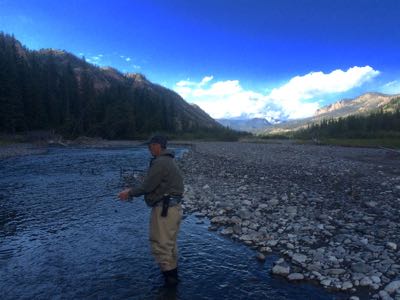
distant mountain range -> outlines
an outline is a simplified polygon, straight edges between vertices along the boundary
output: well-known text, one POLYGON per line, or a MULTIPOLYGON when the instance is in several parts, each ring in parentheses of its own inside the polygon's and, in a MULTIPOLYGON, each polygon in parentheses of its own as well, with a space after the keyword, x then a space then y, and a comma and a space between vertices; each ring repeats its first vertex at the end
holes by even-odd
POLYGON ((262 131, 265 133, 280 133, 299 129, 304 127, 311 123, 317 123, 324 119, 332 119, 354 115, 367 114, 379 109, 391 110, 400 106, 398 105, 400 94, 394 95, 389 95, 378 93, 366 93, 358 97, 351 99, 344 99, 321 108, 317 110, 314 116, 302 119, 292 120, 271 126, 267 127, 262 131))
POLYGON ((233 128, 231 129, 242 131, 252 132, 256 132, 262 130, 271 125, 272 124, 265 119, 261 118, 242 119, 238 119, 232 118, 234 119, 216 119, 219 123, 226 127, 233 128))
POLYGON ((299 129, 311 123, 315 123, 325 119, 329 119, 349 116, 352 115, 365 114, 370 113, 375 110, 381 108, 388 110, 399 107, 399 100, 400 94, 396 95, 389 95, 378 93, 366 93, 358 97, 351 99, 343 99, 318 109, 313 116, 307 118, 277 122, 272 123, 263 118, 247 118, 215 119, 221 124, 235 130, 251 132, 256 134, 269 133, 280 133, 299 129))

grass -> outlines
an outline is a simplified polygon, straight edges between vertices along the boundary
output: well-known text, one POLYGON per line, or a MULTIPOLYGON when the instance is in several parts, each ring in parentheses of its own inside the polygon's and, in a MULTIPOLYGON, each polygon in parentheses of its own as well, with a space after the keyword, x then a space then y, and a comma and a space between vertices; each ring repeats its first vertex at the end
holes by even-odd
MULTIPOLYGON (((400 138, 366 138, 362 139, 350 138, 326 138, 319 140, 318 144, 327 145, 333 145, 349 147, 370 147, 374 148, 381 147, 397 149, 400 149, 400 138)), ((299 143, 307 144, 313 141, 307 140, 299 140, 299 143)))

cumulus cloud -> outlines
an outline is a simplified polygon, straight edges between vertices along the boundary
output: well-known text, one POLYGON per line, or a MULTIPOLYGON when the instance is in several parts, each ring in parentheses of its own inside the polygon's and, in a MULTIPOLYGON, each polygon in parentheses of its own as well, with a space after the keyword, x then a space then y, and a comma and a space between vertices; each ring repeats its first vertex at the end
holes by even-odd
POLYGON ((360 86, 378 75, 379 71, 375 70, 369 66, 359 67, 355 66, 345 71, 339 69, 326 74, 322 72, 312 72, 302 76, 295 76, 282 86, 274 88, 265 94, 243 88, 238 80, 230 80, 213 82, 213 76, 206 76, 199 82, 188 80, 190 79, 180 81, 175 84, 174 90, 179 93, 182 97, 190 102, 197 104, 214 118, 230 118, 243 116, 250 117, 263 117, 271 121, 285 117, 291 119, 307 117, 313 115, 315 111, 319 108, 319 104, 323 98, 333 94, 342 93, 360 86))
POLYGON ((360 86, 366 82, 379 75, 379 71, 375 70, 369 66, 361 67, 356 66, 344 71, 339 69, 327 74, 320 72, 312 72, 302 76, 297 76, 293 78, 287 83, 280 87, 273 89, 268 96, 268 99, 278 106, 282 107, 282 110, 291 118, 299 118, 311 116, 319 106, 318 101, 330 94, 345 92, 360 86))
POLYGON ((174 88, 181 96, 190 102, 197 104, 214 118, 228 118, 237 117, 246 114, 256 115, 261 108, 263 104, 262 98, 264 98, 263 95, 255 92, 246 90, 242 88, 238 80, 219 81, 211 84, 213 77, 211 76, 205 76, 200 82, 196 82, 188 80, 183 80, 177 83, 174 88))
POLYGON ((131 59, 132 58, 128 57, 125 59, 127 62, 131 61, 131 59))

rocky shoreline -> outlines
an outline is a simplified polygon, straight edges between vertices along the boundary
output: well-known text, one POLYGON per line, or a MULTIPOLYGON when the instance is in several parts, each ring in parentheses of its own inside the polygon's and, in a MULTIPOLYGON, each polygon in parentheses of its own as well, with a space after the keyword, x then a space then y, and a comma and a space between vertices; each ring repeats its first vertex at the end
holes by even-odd
POLYGON ((274 265, 272 273, 286 277, 290 281, 309 280, 319 282, 324 288, 349 292, 351 299, 359 299, 361 290, 367 291, 367 298, 380 299, 400 299, 400 155, 381 149, 351 148, 286 144, 216 143, 194 143, 192 148, 180 161, 180 166, 185 175, 186 187, 184 207, 186 212, 209 218, 212 224, 209 229, 258 249, 257 259, 263 260, 270 252, 280 253, 281 257, 274 265))

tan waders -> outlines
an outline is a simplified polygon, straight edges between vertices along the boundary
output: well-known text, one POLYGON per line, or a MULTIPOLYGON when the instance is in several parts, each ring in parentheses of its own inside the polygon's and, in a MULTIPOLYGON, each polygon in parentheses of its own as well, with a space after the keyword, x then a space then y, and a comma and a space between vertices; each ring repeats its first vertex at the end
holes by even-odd
POLYGON ((178 251, 177 244, 177 237, 182 217, 182 208, 180 204, 168 208, 168 214, 165 218, 161 216, 162 206, 156 206, 152 208, 150 224, 150 241, 152 253, 160 267, 160 268, 163 273, 167 285, 176 285, 178 281, 177 276, 178 251))

